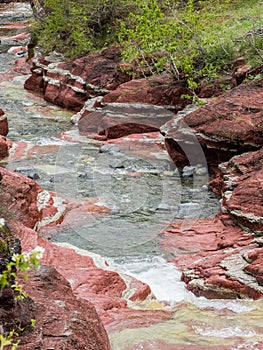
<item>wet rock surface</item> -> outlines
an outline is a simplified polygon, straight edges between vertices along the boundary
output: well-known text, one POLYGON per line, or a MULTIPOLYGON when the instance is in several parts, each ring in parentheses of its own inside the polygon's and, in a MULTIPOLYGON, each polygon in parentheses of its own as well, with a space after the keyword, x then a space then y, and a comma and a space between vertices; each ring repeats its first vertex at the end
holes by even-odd
MULTIPOLYGON (((172 158, 179 167, 188 163, 187 157, 178 146, 178 141, 192 144, 192 136, 186 133, 183 123, 192 129, 192 134, 202 146, 208 163, 218 176, 209 186, 222 197, 221 212, 217 217, 196 220, 190 225, 176 219, 162 234, 162 246, 170 260, 182 270, 182 278, 188 288, 197 295, 212 298, 244 298, 263 299, 262 245, 262 80, 241 85, 220 96, 203 107, 194 111, 189 109, 186 116, 178 114, 170 121, 156 118, 152 129, 140 129, 139 125, 149 125, 148 119, 136 123, 125 114, 121 122, 111 115, 111 108, 117 104, 136 103, 147 104, 149 109, 158 110, 153 105, 163 105, 176 112, 184 108, 188 101, 181 99, 181 95, 189 92, 184 85, 171 85, 167 77, 131 80, 121 69, 119 55, 115 48, 71 62, 63 63, 61 55, 53 55, 33 61, 32 76, 24 83, 27 89, 43 93, 46 100, 78 112, 87 100, 96 97, 93 104, 85 107, 80 115, 79 128, 83 134, 115 140, 117 147, 111 141, 101 147, 101 153, 111 153, 117 158, 121 153, 118 147, 124 141, 118 137, 134 133, 125 139, 128 147, 140 137, 133 134, 140 131, 145 143, 132 150, 137 154, 155 153, 144 148, 146 144, 151 148, 152 141, 163 151, 163 145, 156 131, 161 129, 166 138, 166 146, 172 158), (150 131, 155 131, 154 138, 149 137, 150 131), (96 127, 89 131, 89 124, 96 127), (244 152, 248 153, 230 158, 244 152)), ((59 223, 63 229, 67 215, 72 218, 84 212, 91 212, 101 216, 110 214, 108 209, 91 202, 79 208, 63 203, 58 208, 56 195, 45 191, 31 179, 36 176, 33 168, 17 168, 17 174, 1 169, 1 188, 3 199, 11 216, 8 221, 21 240, 23 251, 29 250, 40 244, 45 250, 42 269, 32 276, 27 288, 29 294, 34 300, 29 303, 28 308, 37 321, 37 328, 22 336, 21 348, 60 349, 109 349, 109 341, 103 327, 102 322, 114 339, 114 334, 123 335, 123 349, 153 348, 164 349, 201 349, 209 347, 214 349, 253 348, 262 348, 262 327, 259 321, 262 311, 252 317, 244 315, 243 324, 250 327, 254 341, 244 341, 242 327, 233 329, 233 319, 238 317, 224 305, 216 315, 224 317, 223 324, 228 324, 229 329, 220 328, 218 336, 214 313, 203 312, 191 306, 189 314, 177 306, 176 312, 163 306, 147 304, 147 299, 152 297, 148 284, 112 271, 107 264, 96 256, 77 251, 70 246, 55 245, 49 241, 50 226, 59 223), (145 302, 148 310, 136 309, 136 302, 145 302), (140 327, 144 333, 140 342, 140 327), (163 333, 158 333, 158 327, 163 328, 163 333), (43 239, 35 229, 41 230, 43 239)), ((9 54, 1 57, 5 60, 11 57, 16 60, 16 68, 1 75, 1 81, 11 79, 17 74, 27 74, 28 68, 25 62, 27 36, 15 27, 9 38, 5 34, 1 40, 9 54)), ((11 156, 17 161, 21 155, 28 157, 38 153, 58 149, 57 145, 29 148, 26 141, 19 143, 11 156)), ((186 177, 195 175, 199 168, 198 149, 194 169, 185 168, 183 173, 186 177)), ((122 162, 117 161, 111 166, 115 169, 123 169, 122 162)), ((1 141, 5 142, 6 122, 3 117, 3 135, 1 141)), ((204 89, 199 94, 203 97, 212 96, 204 89)), ((213 96, 218 95, 222 90, 215 86, 213 96)), ((138 170, 128 176, 142 176, 138 170)), ((162 107, 164 112, 170 117, 173 113, 162 107)))
POLYGON ((175 258, 171 260, 183 271, 182 278, 187 284, 187 288, 192 291, 197 295, 203 295, 209 298, 243 298, 248 297, 256 299, 262 298, 263 289, 257 282, 256 278, 249 273, 247 257, 252 251, 259 252, 258 247, 254 239, 255 237, 252 233, 248 233, 237 227, 227 215, 208 219, 198 219, 192 226, 182 229, 182 222, 176 221, 163 233, 163 245, 166 252, 174 254, 175 258))

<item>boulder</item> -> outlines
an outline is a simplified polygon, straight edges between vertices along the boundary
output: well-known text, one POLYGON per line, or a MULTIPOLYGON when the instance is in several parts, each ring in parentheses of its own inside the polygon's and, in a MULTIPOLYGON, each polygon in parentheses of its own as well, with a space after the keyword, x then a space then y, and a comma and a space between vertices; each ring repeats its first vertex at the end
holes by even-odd
POLYGON ((0 167, 1 182, 0 189, 1 202, 3 203, 1 207, 1 216, 6 218, 7 223, 18 222, 22 225, 32 228, 41 226, 42 220, 44 223, 59 222, 63 213, 58 207, 56 207, 54 198, 48 192, 44 190, 33 180, 21 174, 0 167))
POLYGON ((155 106, 148 104, 131 103, 127 104, 123 103, 109 103, 106 107, 100 108, 93 112, 83 114, 78 123, 78 127, 81 135, 89 136, 91 134, 105 135, 105 139, 112 139, 117 138, 131 134, 159 131, 160 127, 174 116, 174 113, 161 106, 155 106))
POLYGON ((215 165, 230 159, 234 155, 253 150, 259 149, 263 144, 263 122, 262 124, 263 108, 262 104, 263 96, 263 78, 249 83, 240 85, 221 95, 200 108, 181 117, 175 116, 173 120, 169 121, 162 130, 165 135, 167 148, 173 160, 178 164, 183 163, 187 163, 187 158, 182 151, 182 145, 189 145, 192 141, 189 137, 189 130, 185 126, 191 129, 194 135, 202 147, 208 164, 215 165))

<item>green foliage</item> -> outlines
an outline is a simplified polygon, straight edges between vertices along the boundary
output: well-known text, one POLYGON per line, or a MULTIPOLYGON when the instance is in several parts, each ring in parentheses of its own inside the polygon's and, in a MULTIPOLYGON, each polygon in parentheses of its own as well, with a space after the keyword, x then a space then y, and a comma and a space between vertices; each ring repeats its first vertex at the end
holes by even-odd
POLYGON ((64 54, 68 58, 72 58, 99 50, 113 43, 120 43, 122 50, 122 55, 125 62, 130 64, 130 69, 126 67, 127 71, 136 76, 148 76, 165 72, 171 74, 175 80, 186 80, 189 88, 194 91, 197 85, 201 79, 210 80, 223 72, 231 70, 231 62, 236 58, 243 56, 247 57, 249 62, 252 66, 262 63, 263 52, 262 18, 262 5, 261 0, 179 0, 175 1, 169 0, 44 0, 46 15, 44 19, 36 22, 33 31, 38 41, 38 45, 46 52, 56 50, 64 54))
POLYGON ((69 58, 76 57, 101 48, 115 41, 116 40, 115 31, 118 30, 118 17, 122 18, 128 15, 132 8, 128 0, 44 0, 44 7, 46 10, 46 17, 41 21, 34 22, 33 31, 38 43, 46 53, 55 49, 69 58))
POLYGON ((11 331, 4 335, 5 334, 0 334, 0 350, 3 350, 8 346, 10 350, 14 350, 17 349, 18 346, 20 341, 18 339, 18 341, 14 343, 13 337, 19 335, 16 333, 13 330, 11 331), (11 345, 11 349, 10 347, 11 345))
POLYGON ((179 6, 172 5, 168 0, 162 11, 158 0, 146 0, 137 2, 141 10, 139 14, 130 14, 130 23, 122 23, 121 31, 119 35, 119 40, 123 47, 122 51, 124 60, 135 63, 135 67, 140 67, 141 74, 151 74, 166 71, 173 75, 176 80, 185 79, 187 80, 189 88, 193 90, 197 87, 196 79, 205 76, 214 76, 217 70, 212 61, 208 59, 208 53, 212 43, 213 43, 214 37, 207 38, 203 35, 209 22, 214 21, 221 15, 223 7, 227 6, 229 0, 221 1, 214 0, 210 2, 189 0, 179 6), (169 16, 164 14, 169 10, 169 16))
MULTIPOLYGON (((23 299, 27 297, 27 293, 23 290, 23 286, 17 282, 18 278, 18 273, 22 273, 27 281, 28 277, 27 271, 38 268, 41 265, 39 260, 41 257, 43 252, 43 248, 37 247, 29 253, 21 254, 14 254, 10 262, 6 265, 6 269, 0 274, 0 286, 1 290, 10 285, 11 283, 11 287, 16 293, 15 299, 23 299)), ((0 335, 0 350, 8 349, 12 350, 16 350, 21 340, 14 341, 13 338, 19 335, 13 330, 0 335)), ((36 326, 36 320, 31 318, 31 326, 34 327, 36 326)), ((19 328, 20 331, 23 331, 24 329, 19 328)))
POLYGON ((24 276, 27 281, 28 277, 27 271, 38 268, 40 265, 39 257, 40 259, 42 252, 40 248, 38 248, 28 253, 22 254, 14 254, 10 262, 6 265, 6 269, 0 274, 0 285, 2 289, 6 287, 12 283, 11 286, 16 292, 16 299, 19 299, 27 297, 27 294, 23 290, 23 286, 18 283, 18 273, 21 272, 24 276), (15 281, 14 283, 11 281, 15 281))

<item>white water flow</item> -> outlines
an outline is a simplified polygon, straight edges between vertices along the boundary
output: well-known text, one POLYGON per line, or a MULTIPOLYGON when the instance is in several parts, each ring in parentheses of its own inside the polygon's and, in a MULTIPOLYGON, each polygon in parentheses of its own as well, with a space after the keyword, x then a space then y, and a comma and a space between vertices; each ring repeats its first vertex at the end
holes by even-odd
POLYGON ((149 285, 153 294, 158 301, 168 303, 172 306, 179 302, 190 300, 192 300, 193 296, 185 287, 185 284, 180 280, 181 274, 173 264, 167 262, 166 260, 159 256, 146 256, 144 257, 130 257, 112 260, 111 258, 107 259, 111 266, 124 273, 133 277, 149 285))

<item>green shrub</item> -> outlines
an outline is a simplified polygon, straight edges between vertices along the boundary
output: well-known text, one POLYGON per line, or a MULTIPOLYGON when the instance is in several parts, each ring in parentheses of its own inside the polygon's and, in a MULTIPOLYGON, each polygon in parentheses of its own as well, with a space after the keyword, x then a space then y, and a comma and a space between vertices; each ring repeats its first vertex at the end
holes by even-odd
POLYGON ((133 1, 123 0, 44 0, 44 7, 46 11, 46 15, 42 20, 36 21, 33 27, 33 32, 38 43, 45 52, 56 50, 66 55, 66 57, 71 58, 82 55, 102 48, 116 41, 116 33, 119 27, 119 18, 123 18, 127 16, 129 12, 133 10, 133 1))

